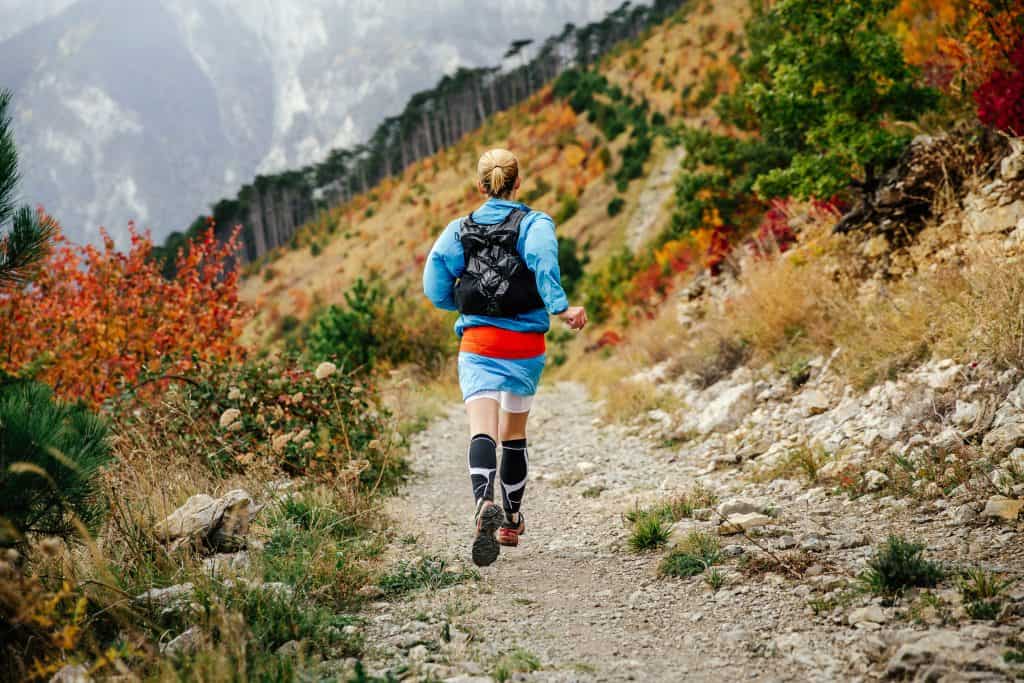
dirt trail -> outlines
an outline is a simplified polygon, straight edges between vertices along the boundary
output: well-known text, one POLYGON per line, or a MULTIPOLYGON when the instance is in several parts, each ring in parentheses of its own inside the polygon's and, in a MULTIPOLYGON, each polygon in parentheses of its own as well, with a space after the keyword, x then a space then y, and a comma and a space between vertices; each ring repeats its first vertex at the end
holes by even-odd
MULTIPOLYGON (((530 427, 531 475, 524 508, 530 529, 517 549, 505 549, 494 566, 481 570, 482 579, 439 591, 422 591, 402 601, 375 604, 367 634, 375 670, 411 671, 438 678, 491 674, 499 657, 518 648, 537 657, 541 670, 514 680, 587 681, 641 680, 646 681, 722 680, 735 677, 805 680, 829 678, 826 662, 813 661, 810 668, 778 658, 766 659, 746 644, 752 629, 768 629, 772 635, 784 626, 784 613, 804 610, 805 601, 786 599, 771 582, 740 588, 746 594, 742 609, 733 609, 732 590, 713 592, 700 581, 683 582, 656 577, 659 553, 639 555, 627 551, 621 514, 636 503, 666 495, 664 488, 698 475, 697 468, 675 460, 674 452, 628 434, 620 427, 598 426, 594 409, 581 386, 563 383, 540 393, 530 427), (453 640, 445 644, 440 637, 446 621, 453 640)), ((460 406, 417 437, 411 450, 414 475, 405 495, 392 503, 400 538, 416 535, 416 545, 395 542, 394 558, 439 555, 461 565, 468 561, 472 507, 464 457, 468 439, 460 406)))

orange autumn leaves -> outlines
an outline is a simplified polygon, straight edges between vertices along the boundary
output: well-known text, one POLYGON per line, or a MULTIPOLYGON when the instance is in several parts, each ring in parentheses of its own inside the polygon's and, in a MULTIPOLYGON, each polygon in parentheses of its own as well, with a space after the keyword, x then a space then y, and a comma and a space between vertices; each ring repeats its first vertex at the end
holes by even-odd
POLYGON ((901 0, 892 15, 895 30, 904 46, 904 52, 908 62, 923 69, 926 78, 931 84, 947 89, 953 85, 970 89, 981 83, 996 69, 1006 67, 1014 50, 1024 39, 1024 4, 1014 0, 901 0))
POLYGON ((104 232, 102 248, 70 245, 59 236, 51 254, 31 287, 0 293, 0 369, 13 374, 30 374, 53 387, 58 396, 96 406, 135 384, 146 369, 167 371, 188 369, 195 361, 222 358, 240 353, 235 343, 243 316, 238 298, 237 275, 234 258, 238 247, 237 231, 227 243, 218 244, 211 227, 178 256, 176 277, 168 279, 161 274, 159 264, 150 259, 153 246, 150 237, 130 228, 131 242, 127 253, 120 252, 104 232))

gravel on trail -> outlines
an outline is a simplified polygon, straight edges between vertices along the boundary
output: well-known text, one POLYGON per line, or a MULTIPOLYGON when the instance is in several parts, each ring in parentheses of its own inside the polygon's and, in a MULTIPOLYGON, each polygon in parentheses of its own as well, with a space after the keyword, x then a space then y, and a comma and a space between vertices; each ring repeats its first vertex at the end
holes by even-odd
MULTIPOLYGON (((427 589, 371 604, 365 629, 368 671, 383 676, 389 671, 406 680, 485 681, 492 676, 531 681, 579 681, 856 680, 896 674, 925 676, 966 666, 980 675, 972 680, 1004 680, 1001 644, 1020 633, 1004 623, 974 623, 955 631, 939 629, 948 623, 928 614, 908 616, 878 598, 848 590, 872 553, 871 546, 890 533, 910 529, 943 559, 960 559, 969 547, 1008 541, 1008 529, 966 527, 951 534, 948 516, 912 506, 907 500, 863 496, 855 499, 787 480, 757 483, 738 477, 736 471, 716 469, 691 452, 631 427, 603 424, 582 386, 563 382, 540 392, 529 427, 530 475, 524 506, 528 528, 518 548, 504 548, 496 564, 479 570, 480 578, 442 589, 427 589), (772 516, 772 526, 752 534, 721 536, 724 586, 714 591, 704 575, 683 579, 659 576, 657 567, 666 550, 638 553, 629 550, 626 512, 689 490, 698 481, 727 501, 738 496, 755 501, 772 516), (740 558, 790 557, 783 552, 799 552, 814 563, 798 577, 779 569, 751 575, 740 570, 740 558), (943 660, 942 649, 964 653, 955 663, 943 660)), ((460 405, 415 437, 411 450, 413 474, 403 494, 391 501, 389 513, 396 522, 395 540, 386 552, 387 563, 439 556, 458 569, 469 568, 473 505, 466 467, 467 432, 460 405)), ((670 545, 692 529, 716 534, 715 520, 682 519, 674 527, 670 545)))

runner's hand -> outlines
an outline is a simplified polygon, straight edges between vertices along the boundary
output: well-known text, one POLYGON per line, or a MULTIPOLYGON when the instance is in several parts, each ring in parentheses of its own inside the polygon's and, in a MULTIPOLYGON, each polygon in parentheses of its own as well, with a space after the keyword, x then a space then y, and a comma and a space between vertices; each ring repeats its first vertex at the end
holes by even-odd
POLYGON ((579 305, 574 307, 570 307, 558 316, 572 329, 575 330, 580 330, 586 325, 588 321, 585 309, 579 305))

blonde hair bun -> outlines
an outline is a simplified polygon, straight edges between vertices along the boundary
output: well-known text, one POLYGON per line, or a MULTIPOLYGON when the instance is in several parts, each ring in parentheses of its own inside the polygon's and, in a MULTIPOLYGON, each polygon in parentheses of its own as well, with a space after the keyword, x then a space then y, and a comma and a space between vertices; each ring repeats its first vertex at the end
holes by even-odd
POLYGON ((477 170, 479 180, 489 196, 501 198, 510 196, 518 176, 519 166, 517 158, 511 151, 501 148, 495 148, 484 153, 479 160, 477 170))

